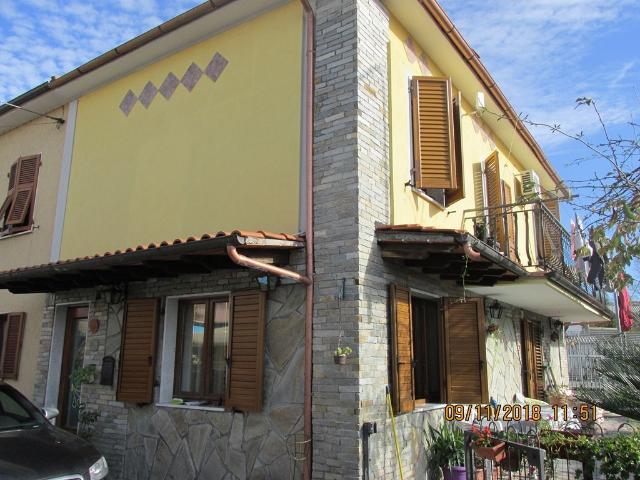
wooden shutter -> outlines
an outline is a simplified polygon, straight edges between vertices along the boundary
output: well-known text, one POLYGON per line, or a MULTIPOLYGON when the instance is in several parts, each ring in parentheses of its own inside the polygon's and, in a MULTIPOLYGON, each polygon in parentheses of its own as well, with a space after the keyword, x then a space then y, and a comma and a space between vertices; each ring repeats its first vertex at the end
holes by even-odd
POLYGON ((551 201, 547 200, 543 202, 544 206, 550 211, 554 218, 552 218, 547 215, 542 214, 542 226, 543 244, 545 260, 548 264, 560 269, 563 265, 562 232, 562 228, 559 223, 560 213, 560 209, 559 200, 556 198, 551 201))
POLYGON ((254 290, 231 294, 230 342, 228 356, 229 371, 225 403, 225 407, 246 412, 258 412, 262 410, 263 392, 264 332, 265 332, 266 298, 265 292, 254 290))
POLYGON ((467 298, 465 302, 461 302, 457 299, 444 299, 444 322, 446 361, 446 387, 448 403, 484 403, 488 402, 485 337, 484 304, 482 298, 467 298))
POLYGON ((544 399, 544 371, 543 367, 544 363, 542 344, 542 338, 540 324, 527 320, 523 320, 521 324, 522 325, 523 353, 523 367, 524 379, 527 391, 527 396, 541 400, 544 399))
POLYGON ((460 91, 453 102, 453 125, 455 148, 454 147, 455 163, 455 168, 456 188, 445 191, 446 203, 447 205, 464 198, 464 175, 463 170, 464 166, 462 138, 462 96, 460 91))
MULTIPOLYGON (((517 261, 516 231, 514 219, 514 214, 513 207, 511 207, 507 210, 505 210, 507 239, 509 250, 508 255, 511 260, 517 261)), ((502 181, 504 204, 509 204, 513 203, 512 190, 506 182, 502 181)))
POLYGON ((23 225, 27 220, 27 216, 31 209, 35 195, 35 191, 40 161, 40 156, 38 156, 20 158, 17 164, 17 170, 12 202, 9 211, 7 218, 6 225, 23 225))
POLYGON ((500 248, 504 248, 505 242, 505 232, 504 223, 501 210, 496 208, 504 204, 502 187, 500 175, 499 155, 497 150, 485 160, 485 175, 487 191, 487 206, 489 207, 488 214, 490 221, 490 235, 500 244, 500 248))
POLYGON ((21 350, 23 341, 24 327, 26 317, 26 313, 8 313, 6 317, 7 328, 4 343, 2 346, 2 356, 0 378, 17 380, 18 374, 21 350))
POLYGON ((414 158, 414 174, 416 187, 421 189, 432 188, 455 189, 457 185, 455 158, 455 150, 451 85, 449 79, 434 77, 413 77, 412 82, 413 144, 414 158))
POLYGON ((153 394, 156 347, 157 339, 157 329, 159 310, 159 298, 135 299, 127 301, 125 318, 122 333, 122 341, 120 357, 120 366, 118 378, 118 387, 116 399, 123 402, 141 403, 151 403, 153 399, 153 394))
POLYGON ((560 210, 559 199, 555 198, 551 200, 544 201, 544 204, 555 217, 556 219, 560 220, 560 210))
POLYGON ((18 161, 10 167, 8 191, 5 199, 0 206, 0 222, 4 222, 4 217, 10 206, 13 200, 13 195, 14 191, 15 181, 17 167, 18 161))
POLYGON ((413 354, 413 337, 410 290, 391 284, 390 291, 391 325, 391 346, 392 390, 393 406, 395 413, 404 413, 413 411, 415 406, 414 383, 413 354))

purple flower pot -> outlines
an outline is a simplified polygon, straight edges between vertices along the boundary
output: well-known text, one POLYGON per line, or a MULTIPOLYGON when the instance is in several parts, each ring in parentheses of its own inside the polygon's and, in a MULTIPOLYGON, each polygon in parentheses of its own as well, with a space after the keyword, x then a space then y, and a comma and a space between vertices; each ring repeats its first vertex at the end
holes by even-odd
POLYGON ((444 480, 466 480, 466 470, 464 466, 455 466, 453 467, 447 467, 443 468, 444 480))

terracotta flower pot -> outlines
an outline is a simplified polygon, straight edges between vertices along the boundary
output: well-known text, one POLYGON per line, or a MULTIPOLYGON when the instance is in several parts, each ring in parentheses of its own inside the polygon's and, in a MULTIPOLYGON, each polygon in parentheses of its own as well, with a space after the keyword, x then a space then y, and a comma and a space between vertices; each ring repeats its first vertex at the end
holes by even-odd
POLYGON ((473 448, 476 456, 485 459, 491 460, 495 462, 499 462, 503 460, 506 456, 506 444, 503 442, 498 442, 493 445, 487 446, 480 446, 474 445, 473 448))
POLYGON ((346 365, 347 356, 346 354, 342 354, 340 355, 334 355, 334 362, 339 365, 346 365))

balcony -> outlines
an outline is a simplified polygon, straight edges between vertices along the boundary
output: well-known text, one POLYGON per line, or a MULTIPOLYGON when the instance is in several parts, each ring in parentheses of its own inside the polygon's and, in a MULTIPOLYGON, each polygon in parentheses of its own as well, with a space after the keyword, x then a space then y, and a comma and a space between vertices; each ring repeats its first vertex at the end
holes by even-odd
POLYGON ((564 288, 579 292, 580 297, 590 297, 589 303, 597 302, 598 306, 607 308, 612 302, 603 291, 588 283, 584 272, 579 270, 573 256, 571 236, 548 207, 540 200, 523 203, 516 203, 480 209, 465 210, 463 218, 463 229, 473 233, 476 238, 525 269, 530 277, 545 276, 552 279, 564 288))

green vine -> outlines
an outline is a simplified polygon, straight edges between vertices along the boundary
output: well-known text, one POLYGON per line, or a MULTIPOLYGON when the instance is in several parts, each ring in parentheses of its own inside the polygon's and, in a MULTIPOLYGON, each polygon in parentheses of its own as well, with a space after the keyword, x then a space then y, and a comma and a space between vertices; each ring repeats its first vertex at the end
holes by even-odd
POLYGON ((70 377, 70 389, 72 406, 76 408, 78 413, 78 435, 83 438, 88 439, 92 436, 94 426, 100 412, 88 408, 86 402, 81 401, 81 385, 95 382, 96 370, 96 365, 88 365, 74 370, 70 377))

